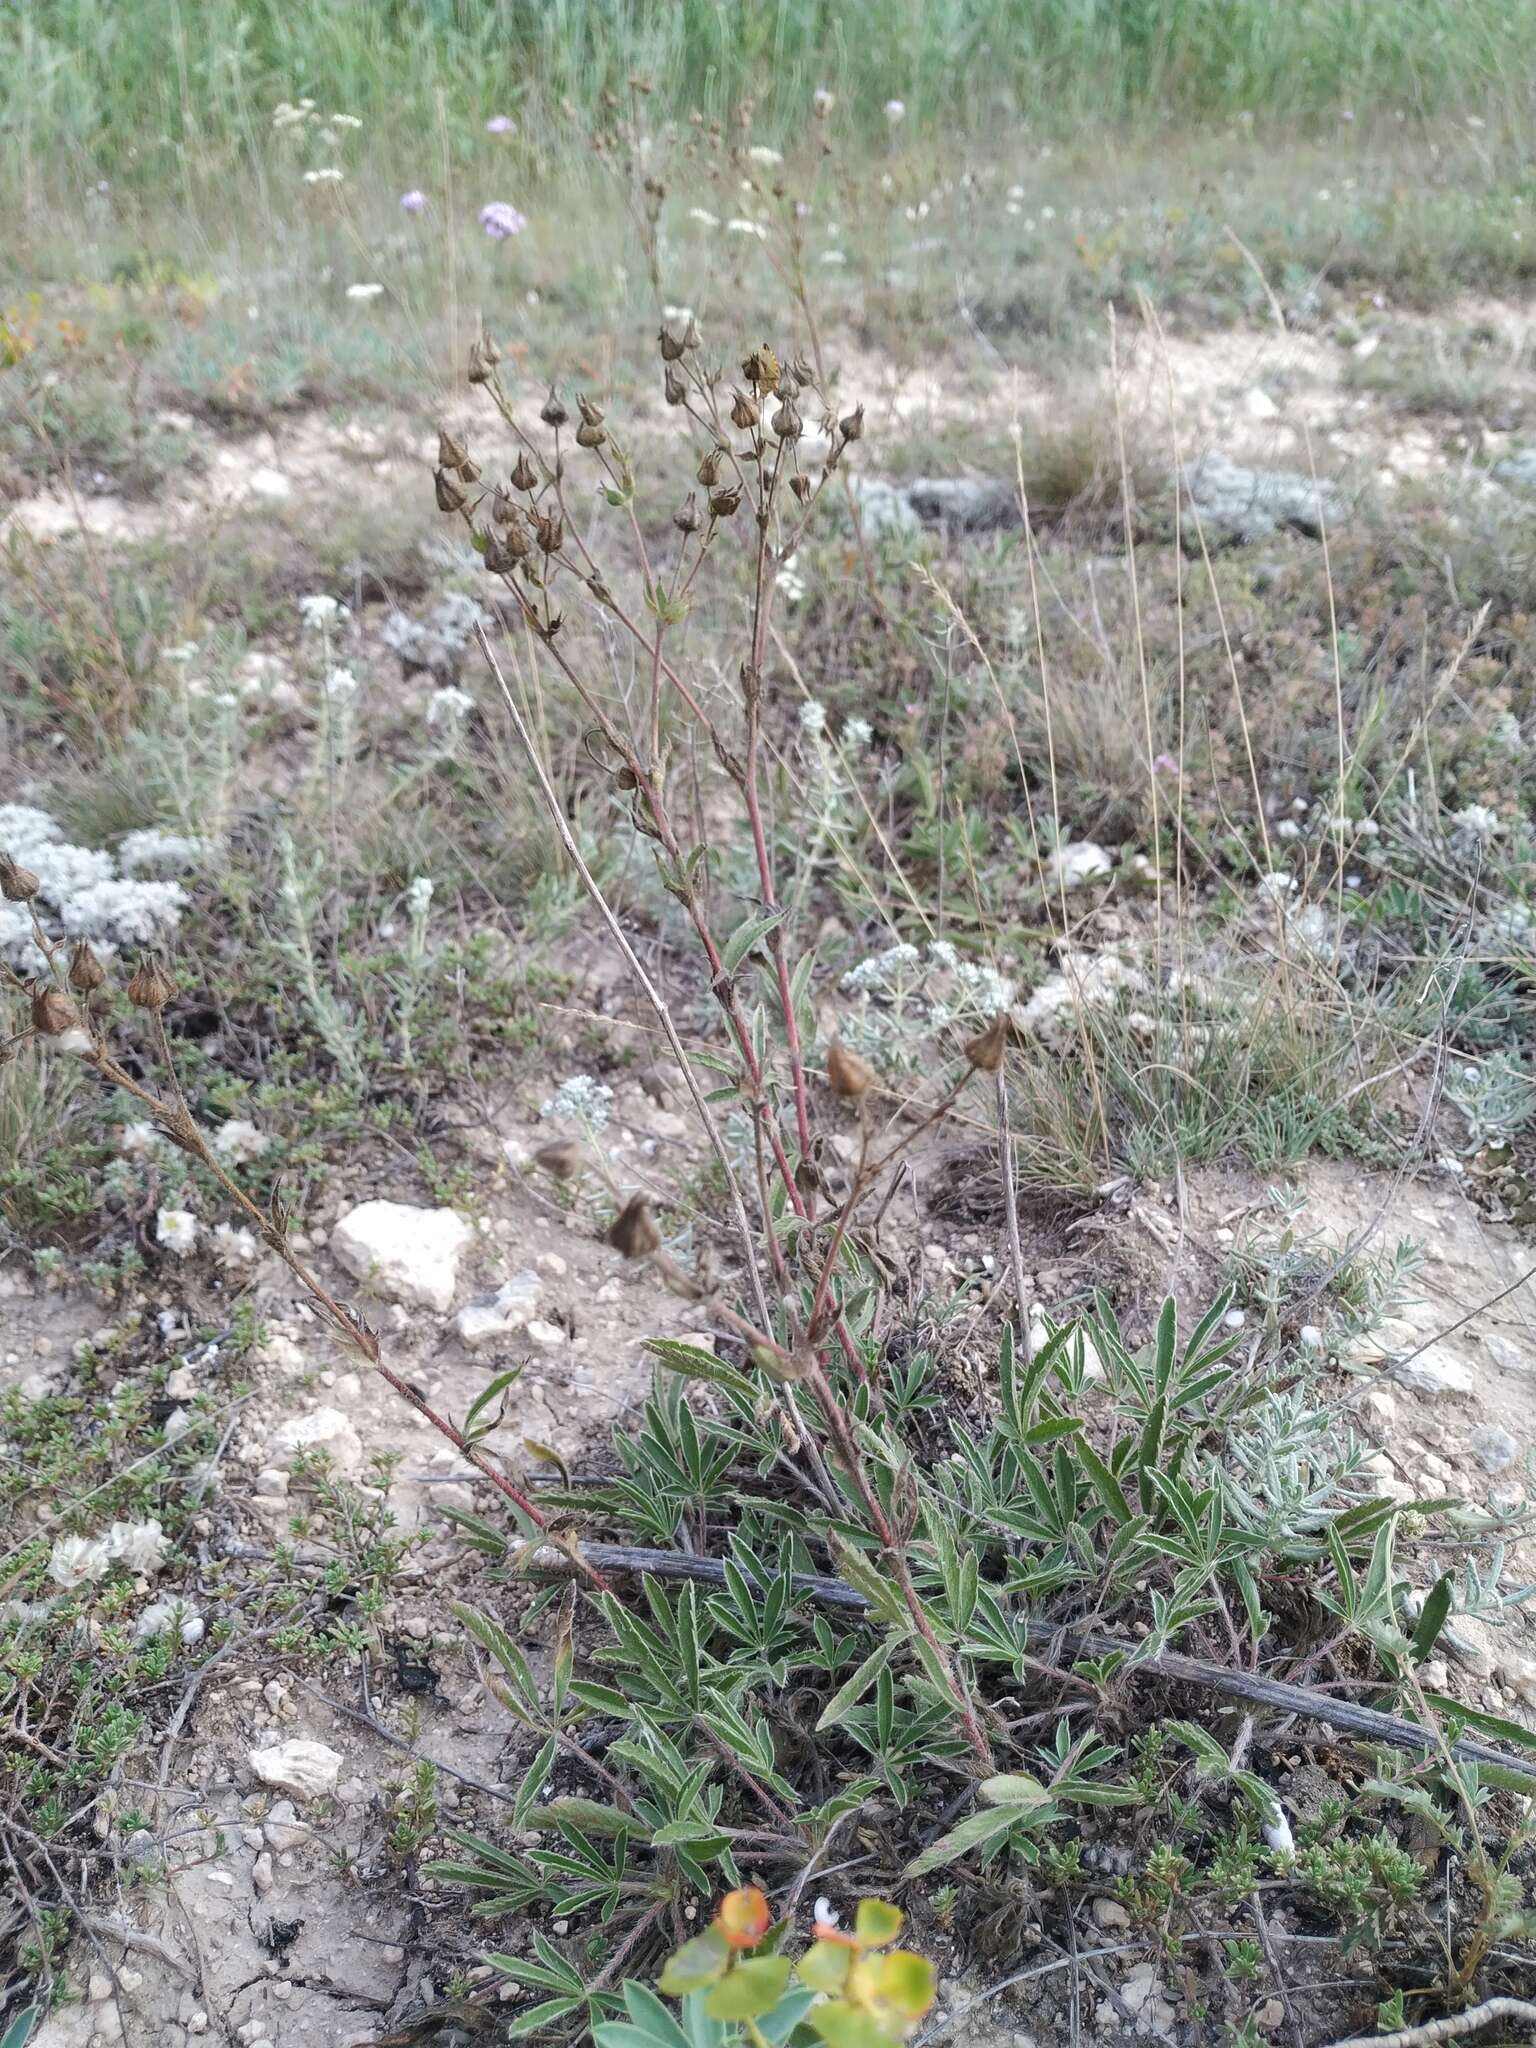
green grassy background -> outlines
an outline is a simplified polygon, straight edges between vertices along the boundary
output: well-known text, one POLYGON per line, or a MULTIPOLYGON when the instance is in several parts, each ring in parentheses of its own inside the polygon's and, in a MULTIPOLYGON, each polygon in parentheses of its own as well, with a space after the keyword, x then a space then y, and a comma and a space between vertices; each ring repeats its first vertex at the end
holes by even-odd
POLYGON ((797 125, 815 87, 834 89, 852 120, 878 128, 886 100, 902 99, 911 125, 978 132, 1009 116, 1068 131, 1087 121, 1250 114, 1287 119, 1333 111, 1518 110, 1536 81, 1536 0, 775 0, 333 0, 304 7, 277 0, 36 0, 0 7, 0 162, 9 181, 64 151, 99 176, 155 182, 188 154, 234 162, 259 155, 271 104, 306 93, 372 122, 401 159, 434 141, 440 127, 507 110, 536 133, 546 109, 568 99, 582 107, 638 69, 656 82, 660 111, 723 113, 750 92, 768 129, 797 125))

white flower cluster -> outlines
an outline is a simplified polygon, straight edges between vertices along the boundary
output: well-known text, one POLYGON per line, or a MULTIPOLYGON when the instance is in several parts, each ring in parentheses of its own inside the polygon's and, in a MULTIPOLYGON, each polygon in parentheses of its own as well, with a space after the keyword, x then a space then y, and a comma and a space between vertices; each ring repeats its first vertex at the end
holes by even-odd
POLYGON ((989 965, 964 959, 950 942, 939 939, 924 950, 902 941, 860 962, 842 978, 842 991, 862 998, 860 1014, 843 1022, 842 1035, 858 1050, 889 1068, 916 1063, 923 1045, 933 1032, 955 1026, 977 1028, 1009 1009, 1015 996, 1014 984, 989 965))
POLYGON ((135 878, 147 872, 184 871, 205 865, 217 854, 214 842, 204 838, 161 831, 155 827, 129 832, 120 843, 117 856, 122 873, 135 878))
POLYGON ((169 1542, 158 1519, 141 1522, 114 1521, 104 1536, 96 1538, 68 1535, 56 1539, 49 1561, 49 1578, 68 1591, 98 1581, 118 1562, 134 1574, 151 1575, 162 1569, 169 1542))
POLYGON ((609 1121, 615 1091, 588 1075, 580 1074, 566 1078, 554 1094, 541 1104, 541 1114, 546 1117, 570 1117, 580 1121, 592 1134, 601 1131, 609 1121))
POLYGON ((413 921, 421 922, 427 917, 434 894, 434 883, 429 876, 419 875, 412 879, 405 893, 407 911, 413 921))
POLYGON ((262 1156, 269 1148, 271 1140, 248 1119, 227 1119, 214 1134, 211 1142, 213 1150, 230 1164, 241 1164, 262 1156))
MULTIPOLYGON (((84 937, 108 956, 119 947, 161 942, 174 931, 189 899, 178 881, 140 879, 131 868, 137 850, 130 842, 160 841, 204 848, 204 842, 176 842, 174 836, 149 832, 130 834, 124 844, 124 876, 110 852, 69 845, 55 819, 29 805, 0 805, 0 849, 39 878, 37 909, 68 938, 84 937)), ((19 970, 39 971, 45 966, 32 935, 32 915, 27 904, 0 904, 0 957, 19 970)))

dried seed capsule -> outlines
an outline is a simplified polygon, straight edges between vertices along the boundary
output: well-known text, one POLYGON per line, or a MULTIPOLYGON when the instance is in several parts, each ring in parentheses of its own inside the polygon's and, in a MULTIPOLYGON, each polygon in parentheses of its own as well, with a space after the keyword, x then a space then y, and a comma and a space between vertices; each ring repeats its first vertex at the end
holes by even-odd
POLYGON ((563 545, 563 521, 558 514, 539 513, 536 517, 535 524, 538 546, 545 555, 550 556, 557 554, 563 545))
POLYGON ((659 332, 658 341, 661 356, 664 363, 675 363, 681 359, 687 345, 685 338, 674 336, 664 323, 659 332))
POLYGON ((839 425, 843 441, 854 442, 862 438, 864 430, 864 408, 861 403, 852 412, 841 419, 839 425))
POLYGON ((456 470, 469 459, 468 446, 449 429, 440 427, 438 457, 439 467, 456 470))
POLYGON ((840 1041, 834 1039, 827 1050, 827 1079, 834 1095, 843 1100, 857 1100, 863 1097, 874 1082, 874 1071, 864 1059, 844 1048, 840 1041))
POLYGON ((710 493, 709 502, 711 513, 717 518, 730 517, 739 507, 742 495, 740 489, 733 487, 722 487, 710 493))
POLYGON ((966 1042, 963 1048, 964 1055, 972 1068, 978 1072, 996 1073, 1002 1062, 1008 1031, 1008 1020, 1004 1014, 998 1014, 985 1029, 966 1042))
POLYGON ((533 492, 538 482, 538 475, 529 461, 526 454, 520 452, 518 459, 510 474, 510 482, 513 489, 526 493, 533 492))
POLYGON ((482 334, 472 341, 469 352, 467 379, 472 386, 491 382, 496 365, 501 358, 501 351, 490 335, 482 334))
POLYGON ((773 432, 780 441, 795 441, 801 437, 804 430, 802 416, 792 400, 786 396, 781 401, 772 421, 773 432))
POLYGON ((812 490, 812 485, 809 478, 797 472, 790 480, 790 488, 796 499, 803 503, 809 498, 812 490))
POLYGON ((60 1037, 80 1026, 79 1011, 72 999, 63 991, 49 984, 39 984, 33 988, 31 1000, 31 1024, 34 1031, 44 1037, 60 1037))
POLYGON ((637 1194, 623 1207, 608 1233, 608 1242, 627 1259, 647 1258, 661 1246, 661 1235, 647 1198, 637 1194))
POLYGON ((668 406, 678 406, 684 403, 687 397, 687 384, 683 377, 672 362, 668 362, 664 374, 664 395, 668 406))
POLYGON ((583 423, 592 426, 601 426, 605 418, 604 410, 583 393, 578 395, 578 405, 583 423))
POLYGON ((815 368, 802 352, 794 358, 789 366, 792 377, 798 388, 803 389, 814 387, 816 379, 815 368))
POLYGON ((695 320, 691 315, 687 322, 683 338, 683 346, 686 351, 696 351, 702 346, 701 337, 695 320))
POLYGON ((437 507, 440 511, 450 514, 460 511, 467 502, 467 494, 455 478, 447 470, 439 468, 435 473, 434 481, 437 507))
POLYGON ((765 342, 742 362, 742 371, 746 380, 760 396, 773 393, 778 389, 781 378, 781 369, 775 351, 765 342))
POLYGON ((697 531, 701 523, 695 496, 690 492, 674 515, 672 523, 677 530, 684 534, 691 534, 697 531))
POLYGON ((540 412, 540 418, 547 425, 554 429, 568 423, 569 413, 556 387, 552 383, 546 401, 540 412))
POLYGON ((470 459, 460 465, 459 474, 462 481, 471 484, 479 481, 482 473, 479 465, 470 459))
POLYGON ((697 481, 707 488, 712 488, 718 482, 722 451, 717 447, 708 451, 701 460, 696 471, 697 481))
POLYGON ((499 526, 509 524, 514 516, 518 516, 518 509, 509 494, 501 486, 497 486, 494 491, 492 500, 491 515, 493 522, 499 526))
POLYGON ((153 1011, 160 1011, 173 999, 177 992, 175 984, 154 956, 144 956, 127 986, 127 997, 135 1006, 153 1011))
POLYGON ((15 903, 27 902, 36 896, 40 888, 40 881, 37 875, 21 866, 7 855, 0 853, 0 895, 7 901, 15 903))
POLYGON ((542 1147, 534 1155, 534 1163, 549 1172, 555 1179, 564 1181, 573 1179, 580 1173, 586 1161, 586 1155, 582 1145, 570 1140, 561 1140, 542 1147))
POLYGON ((105 985, 107 978, 106 971, 86 940, 82 939, 76 941, 72 954, 68 977, 70 987, 80 994, 88 996, 105 985))
POLYGON ((607 439, 606 431, 602 426, 585 420, 578 427, 576 433, 577 444, 584 448, 593 449, 601 447, 607 439))
POLYGON ((758 406, 743 393, 737 391, 734 396, 730 417, 733 425, 742 430, 754 428, 758 425, 760 416, 758 406))

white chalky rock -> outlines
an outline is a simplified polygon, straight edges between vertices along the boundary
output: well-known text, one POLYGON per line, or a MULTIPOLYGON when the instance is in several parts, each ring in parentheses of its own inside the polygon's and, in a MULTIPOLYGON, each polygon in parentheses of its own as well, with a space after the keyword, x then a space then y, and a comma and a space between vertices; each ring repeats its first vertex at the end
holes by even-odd
POLYGON ((249 1752, 247 1764, 262 1783, 304 1799, 313 1799, 336 1792, 343 1760, 339 1754, 324 1744, 309 1739, 295 1738, 274 1746, 249 1752))
POLYGON ((273 1431, 268 1443, 268 1452, 276 1464, 291 1464, 296 1454, 308 1450, 325 1452, 337 1472, 352 1476, 363 1468, 364 1449, 360 1436, 346 1415, 334 1407, 321 1407, 282 1423, 273 1431))
POLYGON ((274 1802, 263 1823, 262 1830, 266 1847, 272 1851, 280 1854, 299 1848, 309 1839, 313 1832, 309 1825, 299 1819, 291 1800, 281 1799, 274 1802))
POLYGON ((1416 1392, 1432 1398, 1445 1395, 1469 1395, 1476 1389, 1472 1368, 1443 1348, 1432 1346, 1393 1364, 1390 1369, 1392 1378, 1416 1392))
POLYGON ((469 1305, 460 1311, 455 1322, 456 1334, 467 1349, 477 1352, 515 1334, 537 1311, 541 1293, 541 1283, 537 1273, 525 1270, 513 1275, 499 1290, 491 1301, 469 1305))
POLYGON ((330 1249, 352 1275, 396 1300, 447 1313, 452 1306, 460 1257, 475 1235, 469 1224, 452 1209, 428 1209, 377 1199, 360 1205, 338 1221, 330 1235, 330 1249))

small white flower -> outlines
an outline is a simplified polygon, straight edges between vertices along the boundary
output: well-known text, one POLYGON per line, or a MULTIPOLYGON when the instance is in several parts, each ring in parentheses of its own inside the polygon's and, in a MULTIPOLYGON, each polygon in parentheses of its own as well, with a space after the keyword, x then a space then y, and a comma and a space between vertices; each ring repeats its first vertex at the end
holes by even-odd
POLYGON ((413 920, 420 921, 426 919, 434 893, 434 883, 429 876, 415 876, 406 889, 406 904, 408 912, 413 920))
POLYGON ((1301 1327, 1298 1332, 1298 1339, 1303 1348, 1310 1350, 1320 1350, 1323 1345, 1323 1334, 1320 1327, 1308 1324, 1301 1327))
POLYGON ((51 1553, 48 1568, 49 1578, 68 1591, 96 1581, 105 1575, 111 1563, 107 1543, 75 1535, 57 1538, 51 1553))
POLYGON ((780 164, 784 161, 782 151, 766 145, 752 145, 748 151, 748 157, 754 163, 765 166, 780 164))
POLYGON ((240 1164, 259 1157, 269 1149, 271 1139, 247 1119, 227 1119, 212 1136, 212 1149, 230 1163, 240 1164))
POLYGON ((777 587, 787 604, 797 604, 805 595, 808 587, 803 577, 787 563, 781 567, 778 578, 777 587))
POLYGON ((831 112, 836 102, 834 93, 825 87, 818 87, 812 95, 812 104, 816 112, 824 116, 831 112))
POLYGON ((339 665, 331 668, 323 680, 322 687, 327 698, 338 703, 350 700, 358 690, 357 680, 350 669, 339 665))
POLYGON ((839 1917, 832 1909, 829 1899, 820 1895, 814 1902, 813 1919, 815 1927, 822 1933, 837 1929, 839 1917))
POLYGON ((820 260, 823 265, 830 266, 841 266, 846 264, 847 260, 845 252, 835 249, 830 249, 822 253, 820 260))
POLYGON ((154 1125, 146 1120, 124 1125, 119 1137, 118 1150, 121 1155, 128 1158, 149 1159, 155 1155, 159 1141, 159 1135, 154 1125))
POLYGON ((689 321, 695 319, 695 311, 691 306, 667 304, 663 308, 663 317, 670 323, 685 325, 689 321))
POLYGON ((179 1599, 164 1598, 150 1603, 137 1617, 134 1627, 134 1640, 141 1643, 162 1634, 176 1632, 184 1645, 192 1645, 201 1640, 205 1632, 204 1619, 179 1599))
POLYGON ((871 725, 866 719, 854 718, 846 722, 843 729, 843 743, 850 751, 863 751, 873 744, 873 730, 871 725))
POLYGON ((349 615, 348 607, 329 594, 317 593, 301 597, 297 603, 305 629, 317 631, 344 623, 349 615))
POLYGON ((169 935, 176 927, 189 899, 181 884, 169 881, 103 879, 71 893, 60 905, 60 919, 66 933, 110 946, 150 944, 169 935))
POLYGON ((156 828, 145 828, 124 835, 118 850, 119 863, 127 876, 136 877, 147 870, 184 869, 194 867, 207 860, 215 850, 213 842, 204 838, 162 831, 156 828))
POLYGON ((435 690, 426 708, 426 722, 430 729, 445 727, 456 730, 475 708, 475 700, 470 693, 451 685, 435 690))
POLYGON ((1277 838, 1286 841, 1293 841, 1299 838, 1301 829, 1298 823, 1290 818, 1279 822, 1275 829, 1277 838))
POLYGON ((311 185, 330 184, 338 184, 343 181, 344 174, 338 167, 326 167, 308 171, 303 174, 304 182, 311 185))
POLYGON ((1294 1855, 1295 1849, 1294 1837, 1286 1817, 1277 1804, 1273 1809, 1274 1817, 1270 1822, 1262 1826, 1261 1832, 1266 1845, 1275 1853, 1285 1856, 1294 1855))
POLYGON ((726 233, 751 236, 766 240, 768 230, 760 223, 749 219, 737 217, 727 222, 726 233))
POLYGON ((802 733, 810 740, 818 740, 824 735, 828 714, 825 706, 816 700, 807 700, 799 706, 799 721, 802 733))
POLYGON ((688 218, 708 228, 717 228, 721 225, 719 218, 702 207, 696 206, 689 209, 688 218))
POLYGON ((904 119, 907 111, 904 101, 898 98, 893 98, 886 102, 883 110, 888 123, 893 126, 897 124, 904 119))
POLYGON ((1297 887, 1294 878, 1283 870, 1272 870, 1259 877, 1255 885, 1256 893, 1272 901, 1283 901, 1297 887))
POLYGON ((362 120, 358 117, 342 113, 335 113, 330 117, 331 125, 338 128, 359 130, 363 125, 362 120))
POLYGON ((250 1229, 220 1222, 212 1231, 211 1238, 214 1255, 222 1265, 231 1266, 254 1263, 259 1255, 259 1244, 250 1229))
POLYGON ((167 662, 180 665, 188 663, 196 659, 200 650, 198 644, 193 642, 187 642, 161 650, 161 659, 167 662))
POLYGON ((157 1211, 156 1241, 178 1257, 184 1257, 195 1248, 199 1232, 198 1220, 189 1210, 162 1207, 157 1211))
POLYGON ((580 1120, 594 1133, 604 1128, 608 1122, 614 1093, 611 1088, 588 1075, 581 1074, 566 1078, 556 1092, 541 1105, 541 1114, 547 1117, 570 1116, 580 1120))
POLYGON ((360 282, 347 286, 346 295, 349 300, 361 302, 369 301, 382 294, 385 288, 381 282, 360 282))
POLYGON ((169 1543, 159 1520, 152 1519, 142 1522, 114 1521, 108 1530, 106 1544, 110 1558, 136 1573, 151 1574, 162 1568, 169 1543))

